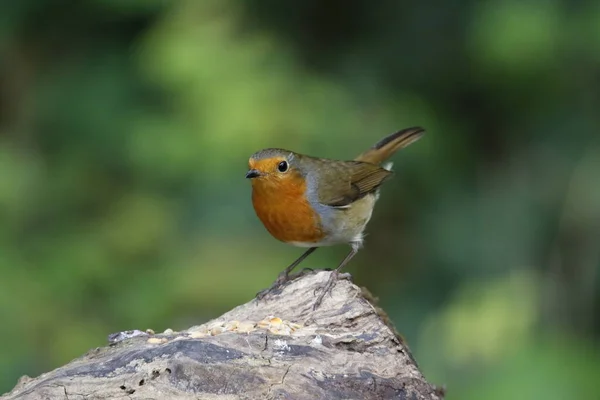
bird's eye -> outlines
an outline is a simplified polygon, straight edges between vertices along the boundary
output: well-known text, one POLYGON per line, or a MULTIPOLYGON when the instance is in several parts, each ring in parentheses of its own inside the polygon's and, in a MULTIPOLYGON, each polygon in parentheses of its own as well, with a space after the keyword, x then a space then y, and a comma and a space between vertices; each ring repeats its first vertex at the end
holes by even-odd
POLYGON ((281 161, 278 165, 277 167, 278 171, 283 173, 287 171, 289 167, 287 161, 281 161))

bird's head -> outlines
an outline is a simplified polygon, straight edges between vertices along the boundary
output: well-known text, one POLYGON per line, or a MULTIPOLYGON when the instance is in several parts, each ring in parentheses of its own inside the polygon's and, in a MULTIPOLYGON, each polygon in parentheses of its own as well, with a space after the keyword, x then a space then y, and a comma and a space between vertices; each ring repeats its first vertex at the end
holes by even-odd
POLYGON ((246 174, 246 178, 251 179, 253 186, 258 185, 275 186, 283 184, 286 182, 292 182, 301 176, 297 163, 298 159, 298 155, 290 151, 282 149, 267 149, 254 153, 249 160, 249 169, 246 174))

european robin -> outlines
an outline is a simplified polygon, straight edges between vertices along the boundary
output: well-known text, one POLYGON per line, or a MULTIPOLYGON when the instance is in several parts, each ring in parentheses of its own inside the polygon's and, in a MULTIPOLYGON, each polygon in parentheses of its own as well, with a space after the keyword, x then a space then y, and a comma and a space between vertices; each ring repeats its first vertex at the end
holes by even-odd
POLYGON ((319 247, 348 243, 352 249, 331 274, 328 281, 314 304, 314 310, 320 305, 325 295, 334 285, 342 268, 349 262, 362 246, 364 230, 371 217, 373 208, 379 196, 380 186, 392 176, 391 163, 380 165, 397 151, 418 140, 425 133, 421 127, 412 127, 389 135, 351 161, 346 161, 318 158, 300 154, 285 149, 271 148, 256 152, 249 158, 249 169, 245 176, 252 182, 252 203, 257 215, 271 235, 283 242, 308 249, 282 272, 270 288, 258 294, 259 298, 288 281, 290 272, 319 247))

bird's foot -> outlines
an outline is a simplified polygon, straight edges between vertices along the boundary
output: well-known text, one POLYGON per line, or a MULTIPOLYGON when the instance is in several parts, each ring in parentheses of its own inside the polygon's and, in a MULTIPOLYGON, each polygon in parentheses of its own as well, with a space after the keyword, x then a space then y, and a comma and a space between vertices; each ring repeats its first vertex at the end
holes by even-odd
MULTIPOLYGON (((317 298, 313 306, 313 311, 317 310, 320 306, 324 298, 328 293, 331 295, 331 291, 335 285, 338 279, 350 279, 351 275, 348 273, 340 273, 337 269, 332 271, 328 280, 326 284, 322 287, 320 295, 317 298)), ((315 288, 315 295, 317 290, 320 290, 315 288)))
POLYGON ((313 272, 313 270, 309 268, 305 268, 298 273, 293 275, 286 274, 285 271, 281 272, 273 283, 269 288, 264 289, 256 294, 256 299, 261 300, 269 294, 274 293, 279 293, 281 289, 285 284, 301 277, 309 273, 313 272))
POLYGON ((289 281, 289 275, 285 273, 285 271, 281 273, 280 273, 277 278, 270 287, 267 288, 262 290, 256 294, 256 299, 261 300, 269 294, 273 292, 278 291, 283 285, 284 284, 289 281))
POLYGON ((291 280, 301 277, 310 273, 314 272, 315 271, 311 268, 307 267, 305 268, 304 268, 290 279, 291 280))

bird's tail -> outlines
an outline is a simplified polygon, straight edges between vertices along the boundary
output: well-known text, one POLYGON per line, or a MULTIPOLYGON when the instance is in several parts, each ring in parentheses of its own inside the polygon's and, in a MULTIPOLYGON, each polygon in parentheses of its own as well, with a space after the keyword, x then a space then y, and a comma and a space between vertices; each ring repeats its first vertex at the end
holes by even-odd
POLYGON ((412 127, 394 133, 384 138, 375 144, 373 147, 356 157, 355 160, 379 165, 393 155, 396 151, 409 145, 421 138, 425 132, 421 127, 412 127))

